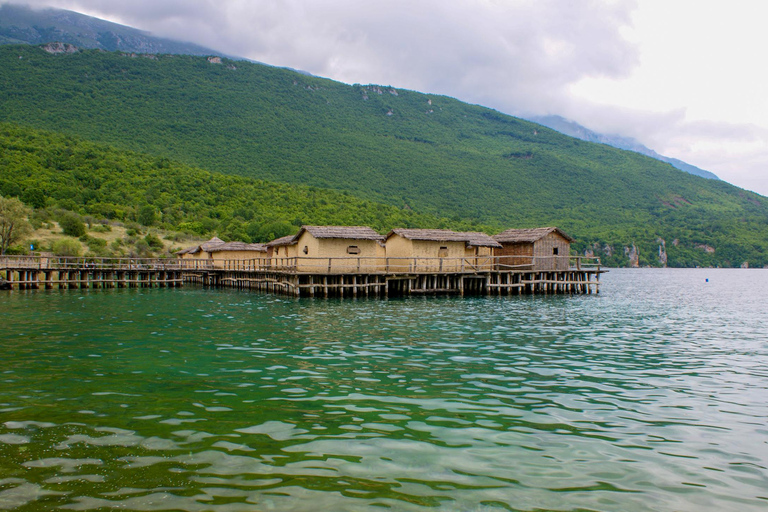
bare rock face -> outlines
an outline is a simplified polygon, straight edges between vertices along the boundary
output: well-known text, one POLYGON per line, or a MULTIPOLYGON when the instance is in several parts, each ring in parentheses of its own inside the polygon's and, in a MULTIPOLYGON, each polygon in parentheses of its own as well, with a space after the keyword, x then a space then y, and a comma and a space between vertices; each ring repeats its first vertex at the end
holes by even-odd
POLYGON ((49 53, 54 54, 70 54, 74 53, 78 51, 77 47, 71 44, 58 42, 52 42, 42 46, 43 50, 49 53))
POLYGON ((667 256, 665 239, 659 238, 658 237, 657 241, 660 245, 659 246, 659 261, 663 267, 667 267, 668 256, 667 256))
POLYGON ((221 57, 215 56, 211 56, 207 59, 209 63, 216 64, 222 64, 222 60, 221 57))
POLYGON ((624 247, 624 254, 628 257, 631 268, 639 268, 639 251, 633 243, 631 247, 624 247))

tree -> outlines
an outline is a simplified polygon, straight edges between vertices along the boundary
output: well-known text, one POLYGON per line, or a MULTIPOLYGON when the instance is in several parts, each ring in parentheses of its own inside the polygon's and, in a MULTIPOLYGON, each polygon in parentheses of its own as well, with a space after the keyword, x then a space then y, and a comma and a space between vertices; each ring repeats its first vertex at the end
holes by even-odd
POLYGON ((78 215, 71 212, 68 212, 61 217, 59 224, 64 234, 69 236, 78 237, 83 236, 87 231, 84 224, 78 215))
POLYGON ((145 205, 139 210, 137 219, 139 223, 145 226, 152 226, 157 222, 158 218, 155 208, 150 205, 145 205))
POLYGON ((4 254, 11 245, 22 240, 31 233, 32 228, 27 218, 31 212, 18 198, 5 198, 0 195, 0 254, 4 254))

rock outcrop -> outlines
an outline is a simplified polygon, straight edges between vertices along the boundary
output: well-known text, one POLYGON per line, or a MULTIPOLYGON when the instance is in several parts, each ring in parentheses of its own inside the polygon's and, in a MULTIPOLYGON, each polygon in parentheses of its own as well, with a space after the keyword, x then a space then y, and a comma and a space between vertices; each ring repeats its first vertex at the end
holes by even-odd
POLYGON ((78 48, 72 44, 59 42, 52 42, 42 46, 43 50, 49 53, 54 54, 70 54, 78 52, 78 48))
POLYGON ((632 246, 624 248, 624 252, 629 260, 629 266, 632 268, 639 268, 639 251, 633 243, 632 246))

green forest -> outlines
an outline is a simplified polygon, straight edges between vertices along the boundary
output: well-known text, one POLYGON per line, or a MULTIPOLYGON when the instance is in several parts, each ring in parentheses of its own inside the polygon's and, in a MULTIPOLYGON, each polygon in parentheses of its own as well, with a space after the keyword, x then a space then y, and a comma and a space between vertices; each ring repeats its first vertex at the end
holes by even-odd
POLYGON ((38 210, 59 209, 99 219, 127 222, 202 235, 216 234, 223 239, 251 242, 266 242, 278 237, 295 233, 302 224, 367 225, 384 232, 394 226, 407 227, 439 226, 460 229, 479 229, 475 225, 452 221, 354 197, 347 193, 304 186, 291 185, 204 171, 161 157, 149 156, 96 144, 73 137, 0 123, 0 195, 19 198, 28 206, 38 210))
POLYGON ((594 253, 608 265, 627 266, 630 247, 638 249, 641 265, 660 266, 659 245, 665 245, 668 266, 768 266, 768 199, 720 181, 699 178, 642 155, 573 139, 542 126, 450 98, 382 86, 348 85, 283 69, 240 61, 176 55, 134 55, 90 50, 54 56, 35 46, 0 47, 0 121, 4 121, 0 177, 0 194, 19 197, 38 208, 53 205, 107 218, 139 220, 139 213, 156 212, 149 220, 199 234, 217 233, 231 239, 262 240, 275 231, 264 226, 312 224, 365 224, 382 231, 399 226, 446 227, 496 232, 509 227, 559 226, 578 240, 573 250, 594 253))

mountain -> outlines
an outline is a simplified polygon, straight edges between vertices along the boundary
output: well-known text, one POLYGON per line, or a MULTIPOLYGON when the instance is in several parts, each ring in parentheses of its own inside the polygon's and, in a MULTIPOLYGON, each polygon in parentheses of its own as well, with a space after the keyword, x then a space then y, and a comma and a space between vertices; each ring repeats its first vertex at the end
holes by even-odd
POLYGON ((126 52, 201 55, 220 55, 220 53, 198 45, 155 37, 143 31, 70 11, 51 8, 35 9, 25 6, 4 3, 0 8, 0 44, 38 44, 56 42, 71 44, 78 47, 113 51, 117 50, 126 52))
MULTIPOLYGON (((599 255, 610 265, 642 264, 680 266, 707 265, 738 266, 745 262, 752 266, 768 265, 768 199, 717 180, 706 180, 640 154, 575 139, 540 125, 447 97, 376 85, 347 85, 278 68, 222 58, 175 55, 143 55, 68 48, 69 54, 48 46, 0 46, 0 120, 20 126, 57 132, 155 158, 167 158, 202 169, 264 180, 345 192, 351 198, 373 201, 406 210, 482 226, 491 231, 511 227, 560 226, 579 240, 574 246, 579 252, 599 255)), ((50 163, 67 171, 67 157, 50 163)), ((155 192, 176 195, 175 185, 155 192)), ((312 219, 285 218, 291 224, 312 219)), ((271 201, 291 201, 277 196, 271 201)), ((25 172, 35 174, 34 164, 25 172)))
MULTIPOLYGON (((152 54, 218 55, 216 51, 193 44, 158 38, 139 30, 70 11, 50 8, 37 10, 24 6, 7 4, 0 6, 0 44, 16 44, 20 43, 37 44, 56 42, 66 43, 85 48, 152 54)), ((581 140, 605 144, 618 148, 637 152, 670 164, 683 171, 709 179, 719 179, 715 174, 679 160, 661 155, 633 139, 617 135, 600 134, 559 116, 541 116, 528 119, 532 121, 581 140)))
POLYGON ((709 179, 720 180, 715 174, 674 158, 666 157, 643 145, 634 139, 617 135, 605 135, 590 130, 583 126, 559 116, 533 116, 530 120, 555 130, 561 133, 586 141, 604 144, 617 148, 636 152, 670 164, 676 168, 689 173, 709 179))

